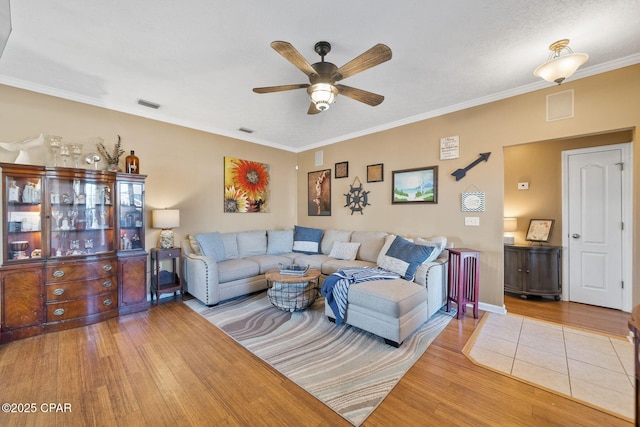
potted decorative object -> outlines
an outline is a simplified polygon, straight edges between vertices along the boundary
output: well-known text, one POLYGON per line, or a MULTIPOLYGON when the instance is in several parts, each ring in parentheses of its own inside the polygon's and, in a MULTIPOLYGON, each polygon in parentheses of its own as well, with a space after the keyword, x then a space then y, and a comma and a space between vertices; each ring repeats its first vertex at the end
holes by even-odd
POLYGON ((106 170, 117 172, 121 172, 119 165, 119 160, 122 155, 125 151, 121 147, 121 138, 118 134, 118 139, 116 143, 112 152, 108 152, 101 139, 96 145, 98 150, 100 154, 104 160, 107 164, 106 170))

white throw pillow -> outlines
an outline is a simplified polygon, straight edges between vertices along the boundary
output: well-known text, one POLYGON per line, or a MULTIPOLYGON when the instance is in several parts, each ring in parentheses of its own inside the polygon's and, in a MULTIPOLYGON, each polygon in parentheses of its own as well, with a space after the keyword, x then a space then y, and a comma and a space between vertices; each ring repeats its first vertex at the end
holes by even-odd
POLYGON ((447 238, 444 236, 433 236, 435 237, 424 238, 420 238, 416 239, 415 243, 426 246, 432 246, 435 248, 429 257, 425 262, 431 262, 439 257, 439 256, 446 248, 447 242, 447 238))
POLYGON ((342 260, 346 260, 350 261, 355 260, 360 244, 356 242, 348 242, 334 241, 332 249, 329 255, 329 257, 342 260))

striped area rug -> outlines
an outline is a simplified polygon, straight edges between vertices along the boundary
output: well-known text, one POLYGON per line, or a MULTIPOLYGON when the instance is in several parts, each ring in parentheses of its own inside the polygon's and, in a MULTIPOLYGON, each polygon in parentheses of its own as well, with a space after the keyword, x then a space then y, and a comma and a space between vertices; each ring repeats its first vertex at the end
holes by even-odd
POLYGON ((230 336, 250 351, 313 395, 352 424, 358 426, 370 415, 446 326, 456 313, 441 311, 437 313, 406 340, 399 349, 387 345, 382 338, 347 325, 338 326, 328 321, 324 315, 324 299, 319 297, 311 307, 304 311, 291 313, 278 310, 271 305, 265 291, 233 300, 210 308, 195 299, 184 302, 191 308, 230 336))

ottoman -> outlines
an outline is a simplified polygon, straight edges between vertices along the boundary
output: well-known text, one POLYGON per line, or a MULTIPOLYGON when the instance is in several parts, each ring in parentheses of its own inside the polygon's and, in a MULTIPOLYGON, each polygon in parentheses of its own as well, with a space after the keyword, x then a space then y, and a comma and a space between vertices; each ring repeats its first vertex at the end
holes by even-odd
MULTIPOLYGON (((427 298, 427 291, 425 287, 403 279, 369 281, 351 285, 349 289, 347 309, 345 315, 345 323, 382 337, 386 343, 398 348, 406 338, 428 319, 427 298)), ((330 320, 335 321, 335 317, 331 308, 325 302, 325 313, 330 320)))

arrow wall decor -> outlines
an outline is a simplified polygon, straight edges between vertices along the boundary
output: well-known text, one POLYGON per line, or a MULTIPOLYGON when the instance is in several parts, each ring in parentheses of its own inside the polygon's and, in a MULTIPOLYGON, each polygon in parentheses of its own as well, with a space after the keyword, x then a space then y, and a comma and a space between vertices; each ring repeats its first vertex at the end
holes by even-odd
POLYGON ((488 159, 491 153, 489 152, 485 152, 487 153, 480 153, 479 158, 464 168, 462 169, 458 169, 451 174, 453 176, 457 179, 455 180, 458 181, 464 177, 466 176, 466 172, 477 165, 481 162, 484 161, 488 161, 488 159))

